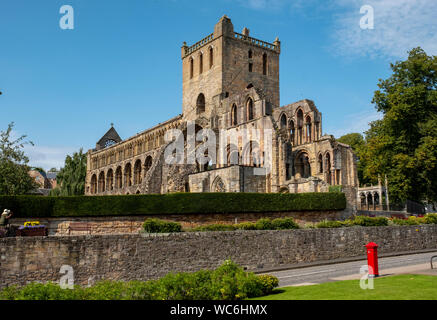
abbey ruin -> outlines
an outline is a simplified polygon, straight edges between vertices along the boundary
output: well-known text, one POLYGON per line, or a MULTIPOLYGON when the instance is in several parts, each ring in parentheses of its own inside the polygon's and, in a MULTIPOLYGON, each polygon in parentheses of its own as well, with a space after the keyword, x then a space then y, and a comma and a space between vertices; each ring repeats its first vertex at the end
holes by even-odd
POLYGON ((110 129, 88 153, 86 188, 86 195, 140 194, 180 192, 327 192, 330 185, 341 185, 348 198, 349 207, 356 205, 356 190, 358 183, 355 156, 349 146, 336 141, 332 135, 322 135, 322 115, 311 100, 306 99, 280 107, 279 74, 279 58, 281 51, 281 44, 277 37, 273 44, 250 37, 247 27, 240 33, 235 32, 231 20, 225 15, 215 26, 213 33, 191 46, 184 43, 181 49, 183 77, 183 91, 182 114, 125 140, 121 139, 114 128, 110 129), (239 135, 237 139, 216 142, 218 150, 220 145, 225 146, 224 162, 211 158, 209 163, 181 164, 170 164, 165 161, 164 152, 171 142, 165 139, 166 132, 171 129, 180 129, 187 139, 187 123, 194 123, 195 133, 207 128, 219 135, 220 131, 239 133, 255 130, 261 134, 260 140, 239 135), (270 169, 261 174, 255 170, 265 167, 268 158, 270 169))

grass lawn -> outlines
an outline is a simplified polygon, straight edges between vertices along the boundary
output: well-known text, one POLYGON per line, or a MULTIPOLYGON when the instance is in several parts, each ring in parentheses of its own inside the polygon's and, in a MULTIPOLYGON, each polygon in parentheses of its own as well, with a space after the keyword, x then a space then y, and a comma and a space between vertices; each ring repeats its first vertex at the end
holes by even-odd
POLYGON ((287 287, 276 289, 273 294, 267 296, 254 299, 252 300, 437 300, 437 276, 413 275, 399 275, 397 276, 390 276, 374 279, 374 290, 369 289, 365 290, 361 289, 359 280, 353 280, 332 282, 315 285, 296 287, 287 287))

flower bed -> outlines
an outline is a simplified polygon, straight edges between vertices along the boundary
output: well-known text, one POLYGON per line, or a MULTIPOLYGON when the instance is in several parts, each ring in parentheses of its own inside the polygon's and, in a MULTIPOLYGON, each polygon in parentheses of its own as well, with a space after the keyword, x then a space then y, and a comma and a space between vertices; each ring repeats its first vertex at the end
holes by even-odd
POLYGON ((16 236, 47 236, 48 232, 47 227, 43 225, 36 225, 34 226, 23 226, 19 227, 16 231, 16 236))

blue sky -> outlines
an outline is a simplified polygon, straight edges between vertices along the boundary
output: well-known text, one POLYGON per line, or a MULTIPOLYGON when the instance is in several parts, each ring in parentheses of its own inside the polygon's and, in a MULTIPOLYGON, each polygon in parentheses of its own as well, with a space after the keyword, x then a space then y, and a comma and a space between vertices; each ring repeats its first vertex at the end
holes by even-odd
POLYGON ((313 100, 323 115, 323 132, 338 137, 345 133, 366 131, 368 122, 380 117, 370 102, 379 79, 390 75, 389 63, 406 57, 407 50, 420 45, 430 54, 437 54, 437 2, 433 0, 287 0, 218 0, 214 1, 156 0, 68 0, 59 1, 3 0, 0 4, 0 79, 0 129, 4 130, 11 121, 15 122, 15 135, 27 134, 35 146, 26 148, 32 164, 46 169, 62 166, 65 156, 83 147, 85 151, 92 148, 113 122, 122 138, 126 138, 181 113, 182 90, 180 48, 184 40, 190 45, 212 32, 215 23, 225 14, 231 18, 237 33, 247 26, 252 36, 272 43, 277 35, 282 43, 280 66, 281 106, 305 98, 313 100), (374 8, 375 20, 373 30, 360 30, 359 23, 361 18, 360 7, 367 4, 374 8), (62 30, 59 26, 61 5, 71 5, 74 9, 74 30, 62 30))

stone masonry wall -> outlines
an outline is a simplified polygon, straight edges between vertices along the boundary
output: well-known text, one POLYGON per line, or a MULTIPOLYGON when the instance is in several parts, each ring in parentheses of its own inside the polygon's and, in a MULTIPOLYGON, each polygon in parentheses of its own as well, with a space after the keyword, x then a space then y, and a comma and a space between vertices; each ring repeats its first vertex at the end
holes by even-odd
POLYGON ((30 281, 59 281, 61 276, 59 272, 62 265, 69 265, 73 267, 76 284, 87 284, 100 279, 127 280, 145 280, 159 278, 170 272, 187 272, 217 267, 227 259, 231 259, 249 270, 259 270, 299 263, 361 256, 365 254, 364 245, 371 241, 378 243, 380 254, 437 248, 437 225, 426 225, 422 226, 356 227, 337 229, 310 229, 275 231, 251 231, 162 234, 138 234, 91 236, 53 237, 21 237, 0 239, 0 287, 15 284, 25 284, 30 281))
POLYGON ((232 224, 246 222, 255 222, 262 218, 269 218, 273 219, 278 218, 292 217, 298 223, 302 225, 306 223, 323 221, 324 220, 339 220, 344 218, 345 211, 306 211, 304 212, 289 212, 255 213, 237 213, 215 214, 193 214, 175 215, 161 214, 142 216, 92 217, 66 218, 15 218, 10 220, 13 225, 22 225, 27 221, 38 221, 43 225, 47 226, 49 231, 49 236, 54 235, 76 235, 91 234, 93 235, 104 234, 138 233, 141 230, 143 222, 148 218, 157 218, 162 220, 178 222, 186 229, 209 224, 232 224), (70 225, 76 223, 87 223, 89 230, 85 231, 81 231, 69 230, 70 225))

